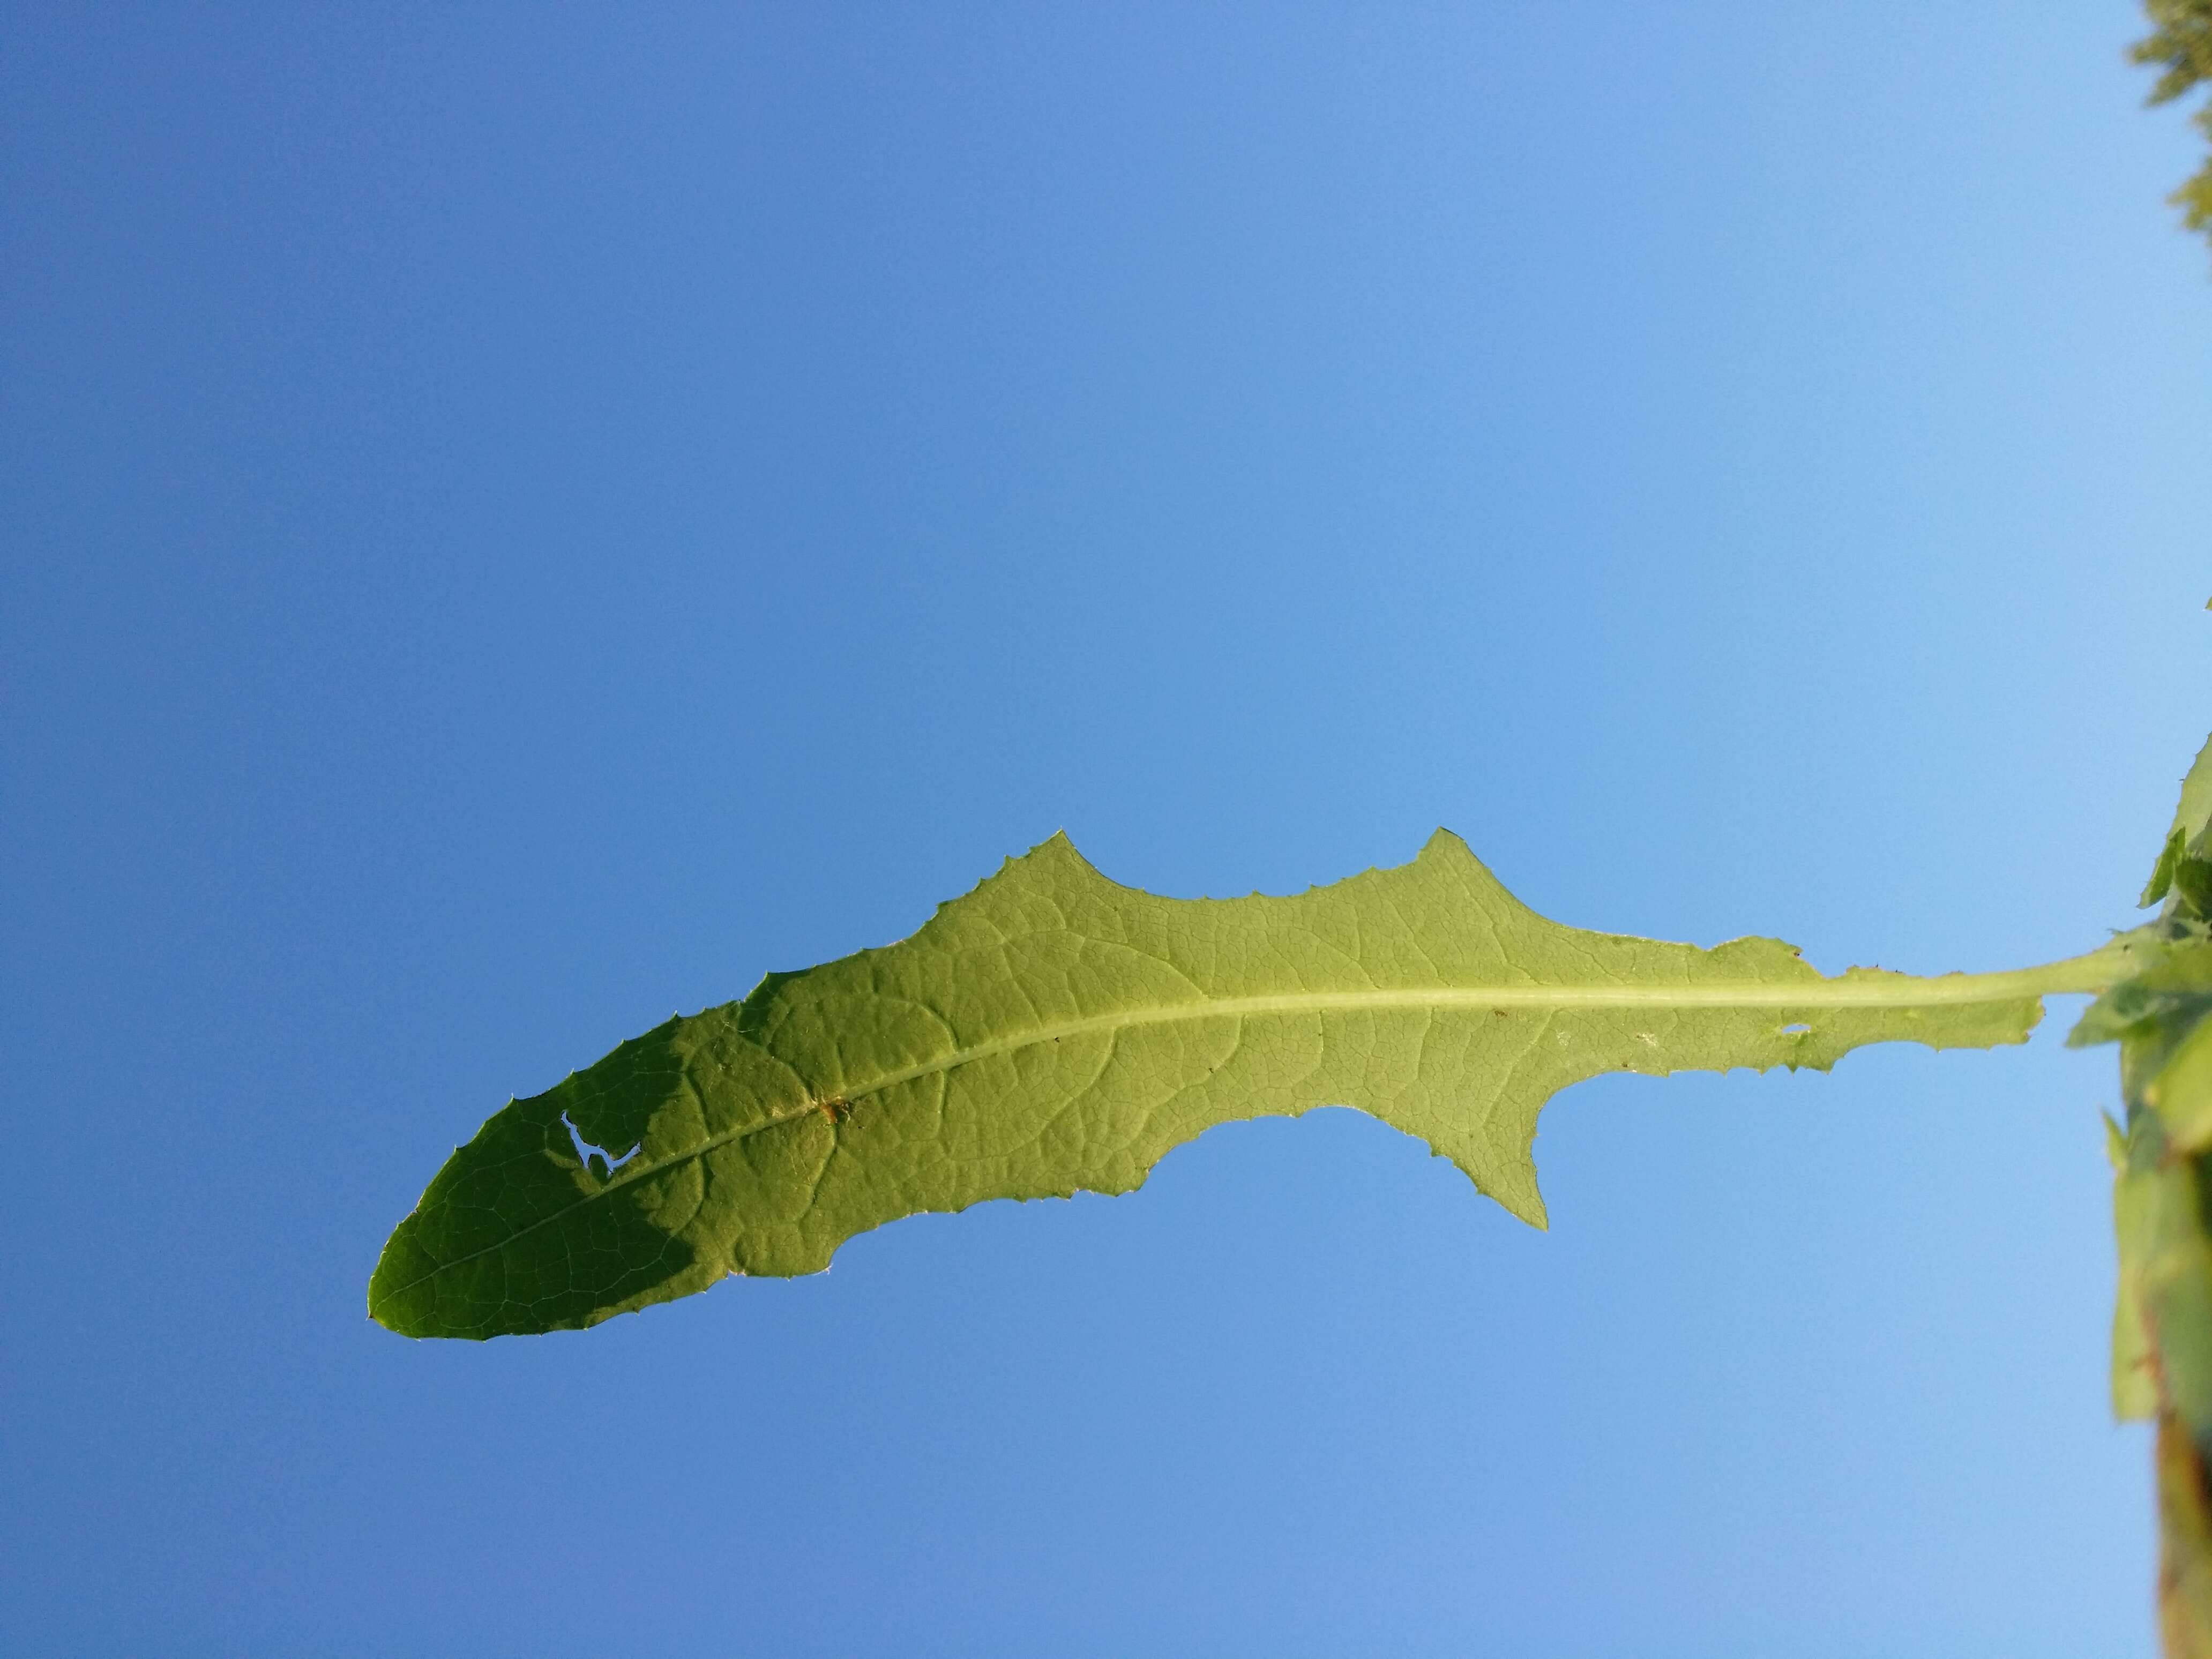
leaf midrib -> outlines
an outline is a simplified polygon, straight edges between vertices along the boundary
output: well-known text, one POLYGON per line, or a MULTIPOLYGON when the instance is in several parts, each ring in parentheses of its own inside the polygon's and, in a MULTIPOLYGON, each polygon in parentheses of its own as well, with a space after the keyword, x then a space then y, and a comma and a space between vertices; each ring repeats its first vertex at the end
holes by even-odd
POLYGON ((592 1201, 744 1139, 926 1076, 951 1072, 973 1062, 1071 1036, 1202 1020, 1353 1012, 1651 1007, 1672 1010, 1729 1007, 1814 1010, 1960 1006, 2059 994, 2100 992, 2113 981, 2113 968, 2126 958, 2124 937, 2087 954, 2032 968, 1981 975, 1822 976, 1796 982, 1709 981, 1684 985, 1575 986, 1529 983, 1481 987, 1431 987, 1202 998, 1033 1027, 953 1051, 805 1102, 784 1112, 709 1136, 695 1146, 653 1163, 629 1166, 592 1192, 489 1244, 446 1262, 388 1293, 395 1296, 553 1224, 592 1201))

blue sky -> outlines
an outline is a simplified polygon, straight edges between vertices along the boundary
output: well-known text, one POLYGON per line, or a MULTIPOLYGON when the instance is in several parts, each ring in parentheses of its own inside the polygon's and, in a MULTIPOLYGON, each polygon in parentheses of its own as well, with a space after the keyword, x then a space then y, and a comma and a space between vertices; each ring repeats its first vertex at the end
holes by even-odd
POLYGON ((2122 1655, 2150 1651, 2148 1446, 2105 1411, 2110 1055, 2062 1050, 2069 1005, 2022 1051, 1868 1050, 1827 1075, 1601 1080, 1555 1102, 1537 1141, 1553 1231, 1524 1230, 1413 1143, 1347 1111, 1224 1128, 1172 1156, 1140 1194, 914 1219, 852 1243, 826 1277, 742 1283, 575 1337, 417 1345, 363 1317, 374 1253, 445 1154, 486 1115, 668 1015, 739 996, 763 974, 886 942, 1057 828, 1115 879, 1176 895, 1285 891, 1407 858, 1440 823, 1560 921, 1702 942, 1776 933, 1823 967, 1997 968, 2075 952, 2122 924, 2207 726, 2212 262, 2160 199, 2197 161, 2178 112, 2142 113, 2124 3, 1462 6, 15 8, 0 24, 0 1031, 15 1187, 0 1212, 0 1644, 21 1651, 171 1654, 2122 1655))

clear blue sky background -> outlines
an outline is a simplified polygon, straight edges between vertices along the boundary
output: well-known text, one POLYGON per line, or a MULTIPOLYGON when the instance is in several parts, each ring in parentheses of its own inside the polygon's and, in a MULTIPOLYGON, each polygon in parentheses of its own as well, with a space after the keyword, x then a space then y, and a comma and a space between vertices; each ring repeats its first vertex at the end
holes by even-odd
POLYGON ((365 1321, 364 1282, 386 1231, 480 1119, 669 1014, 739 996, 762 975, 884 942, 1059 827, 1115 879, 1176 895, 1285 891, 1405 858, 1447 823, 1530 902, 1568 922, 1700 941, 1778 933, 1824 967, 1996 968, 2075 952, 2124 923, 2212 707, 2212 261, 2160 200, 2196 160, 2179 113, 2143 114, 2123 0, 1777 6, 1754 0, 1442 5, 11 7, 0 24, 0 1025, 10 1179, 0 1224, 0 1647, 48 1654, 1760 1656, 2148 1654, 2151 1540, 2144 1433, 2106 1416, 2108 1054, 2062 1050, 2069 1005, 2026 1050, 1873 1049, 1824 1075, 1604 1080, 1557 1101, 1537 1142, 1553 1231, 1522 1229, 1417 1145, 1346 1110, 1226 1128, 1174 1155, 1140 1194, 910 1220, 849 1244, 827 1277, 724 1287, 580 1336, 412 1344, 365 1321))

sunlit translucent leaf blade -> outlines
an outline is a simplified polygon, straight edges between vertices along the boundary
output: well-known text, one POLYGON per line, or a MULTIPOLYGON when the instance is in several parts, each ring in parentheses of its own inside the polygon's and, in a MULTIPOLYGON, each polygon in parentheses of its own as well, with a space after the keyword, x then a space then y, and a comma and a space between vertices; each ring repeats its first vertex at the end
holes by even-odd
POLYGON ((2045 972, 1923 980, 1869 969, 1824 978, 1781 942, 1750 938, 1709 950, 1561 927, 1516 902, 1455 837, 1440 831, 1414 862, 1293 896, 1174 902, 1108 882, 1058 836, 1015 861, 901 944, 764 981, 745 1000, 666 1023, 539 1097, 512 1103, 454 1155, 388 1243, 370 1288, 372 1313, 403 1333, 475 1337, 577 1326, 701 1289, 731 1273, 788 1275, 819 1271, 844 1239, 898 1218, 991 1200, 1130 1191, 1169 1150, 1224 1121, 1348 1103, 1423 1139, 1514 1214, 1542 1224, 1531 1152, 1538 1110, 1560 1088, 1602 1073, 1826 1066, 1855 1045, 1903 1038, 1942 1047, 2020 1042, 2039 1015, 2037 992, 2090 982, 2045 972))

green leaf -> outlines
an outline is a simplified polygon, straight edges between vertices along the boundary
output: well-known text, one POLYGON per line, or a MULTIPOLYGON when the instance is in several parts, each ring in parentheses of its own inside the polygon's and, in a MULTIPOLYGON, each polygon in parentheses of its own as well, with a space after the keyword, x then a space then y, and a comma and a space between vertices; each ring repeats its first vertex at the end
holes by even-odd
POLYGON ((2112 1334, 2112 1390, 2115 1413, 2124 1419, 2155 1418, 2161 1547, 2160 1613, 2165 1652, 2212 1658, 2212 742, 2208 742, 2185 780, 2179 805, 2142 902, 2166 900, 2158 921, 2133 936, 2130 972, 2108 987, 2084 1015, 2069 1042, 2120 1042, 2125 1133, 2109 1125, 2115 1164, 2118 1292, 2112 1334))
POLYGON ((2153 1168, 2135 1168, 2136 1147, 2107 1115, 2107 1151, 2115 1169, 2115 1219, 2119 1269, 2112 1343, 2111 1390, 2113 1413, 2119 1420, 2143 1420, 2156 1418, 2160 1407, 2155 1362, 2148 1322, 2142 1304, 2142 1263, 2148 1253, 2158 1194, 2154 1158, 2141 1160, 2153 1168))
POLYGON ((2212 899, 2212 739, 2209 739, 2185 777, 2175 817, 2151 876, 2137 902, 2140 908, 2156 903, 2178 885, 2184 903, 2193 915, 2202 917, 2209 914, 2207 899, 2212 899))
POLYGON ((2132 972, 2098 997, 2069 1040, 2072 1044, 2119 1040, 2127 1127, 2115 1153, 2118 1285, 2113 1336, 2112 1387, 2115 1411, 2124 1419, 2164 1414, 2182 1424, 2201 1455, 2212 1455, 2212 1234, 2206 1224, 2212 1201, 2212 944, 2178 892, 2160 922, 2134 945, 2132 972))
POLYGON ((2212 1011, 2212 943, 2201 925, 2173 914, 2131 935, 2131 971, 2100 994, 2085 1012, 2067 1040, 2069 1047, 2088 1047, 2141 1037, 2145 1044, 2134 1054, 2160 1053, 2180 1040, 2203 1014, 2212 1011))
POLYGON ((2112 1340, 2112 1392, 2116 1416, 2158 1421, 2156 1466, 2161 1540, 2159 1601, 2165 1652, 2212 1656, 2212 1508, 2208 1508, 2208 1457, 2212 1455, 2212 1237, 2206 1222, 2212 1202, 2212 1158, 2204 1154, 2212 1133, 2212 1026, 2203 1000, 2175 988, 2206 977, 2207 946, 2185 941, 2144 975, 2166 981, 2166 989, 2147 992, 2138 981, 2124 982, 2100 1001, 2146 1011, 2122 1036, 2122 1082, 2130 1115, 2114 1192, 2119 1278, 2112 1340))
POLYGON ((2041 992, 2102 987, 2127 957, 2125 940, 2075 962, 2015 973, 1923 979, 1868 969, 1824 978, 1780 941, 1747 938, 1710 950, 1565 928, 1514 900, 1456 837, 1440 830, 1414 862, 1293 896, 1175 902, 1112 884, 1057 836, 938 913, 914 938, 799 973, 771 975, 744 1000, 667 1022, 542 1095, 512 1103, 455 1153, 389 1241, 369 1288, 372 1315, 407 1334, 479 1337, 579 1326, 704 1288, 729 1274, 790 1275, 821 1270, 843 1240, 896 1218, 985 1200, 1133 1190, 1166 1152, 1224 1121, 1348 1103, 1423 1139, 1515 1215, 1543 1224, 1531 1153, 1538 1110, 1560 1088, 1603 1073, 1826 1066, 1860 1043, 1909 1039, 1941 1048, 2021 1042, 2039 1016, 2041 992))
MULTIPOLYGON (((2145 9, 2154 26, 2154 33, 2131 47, 2130 57, 2138 64, 2158 65, 2163 70, 2148 100, 2154 105, 2180 99, 2212 78, 2212 0, 2145 0, 2145 9)), ((2184 210, 2185 222, 2191 230, 2212 230, 2212 163, 2208 163, 2168 198, 2184 210)), ((2212 107, 2198 110, 2192 121, 2209 137, 2212 137, 2212 107)))
POLYGON ((2129 54, 2136 64, 2157 64, 2165 70, 2154 86, 2148 100, 2154 105, 2178 99, 2212 76, 2212 0, 2145 0, 2145 9, 2155 27, 2153 34, 2133 45, 2129 54))

